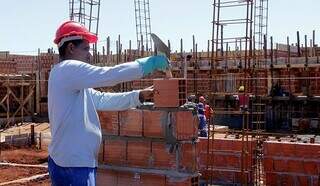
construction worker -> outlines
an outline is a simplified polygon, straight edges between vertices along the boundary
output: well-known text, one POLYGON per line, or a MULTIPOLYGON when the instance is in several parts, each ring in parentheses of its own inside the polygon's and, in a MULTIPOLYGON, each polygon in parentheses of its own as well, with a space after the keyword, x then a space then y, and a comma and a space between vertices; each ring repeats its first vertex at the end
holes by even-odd
POLYGON ((198 127, 200 135, 199 133, 200 138, 201 137, 207 137, 208 134, 207 129, 207 123, 205 113, 205 98, 202 96, 200 96, 199 99, 199 103, 197 105, 198 115, 199 123, 199 127, 198 127))
POLYGON ((209 106, 211 105, 207 104, 207 99, 206 99, 203 97, 204 100, 203 101, 205 108, 205 114, 207 122, 208 124, 210 120, 211 119, 213 114, 213 109, 209 106))
POLYGON ((248 110, 249 102, 249 96, 245 94, 245 87, 242 85, 240 86, 238 91, 239 91, 238 97, 239 105, 241 111, 246 111, 248 110))
POLYGON ((95 185, 97 163, 97 158, 102 136, 99 120, 96 110, 124 110, 135 107, 140 105, 143 100, 152 98, 154 90, 150 89, 138 90, 130 92, 120 93, 105 93, 92 89, 98 87, 113 86, 122 82, 139 79, 158 70, 163 71, 167 70, 170 64, 166 57, 162 56, 155 56, 139 59, 135 61, 114 66, 115 67, 99 67, 88 64, 91 57, 89 44, 97 42, 97 36, 89 32, 85 27, 78 23, 73 21, 66 21, 57 29, 54 43, 58 45, 60 59, 58 64, 55 64, 50 73, 48 85, 48 106, 50 125, 52 140, 49 149, 48 167, 52 185, 95 185))

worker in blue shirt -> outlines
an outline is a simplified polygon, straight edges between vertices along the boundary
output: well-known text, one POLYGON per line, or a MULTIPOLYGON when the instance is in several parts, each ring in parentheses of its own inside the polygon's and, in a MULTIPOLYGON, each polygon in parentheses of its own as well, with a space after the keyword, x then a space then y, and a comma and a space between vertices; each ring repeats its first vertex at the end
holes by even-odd
POLYGON ((202 96, 200 96, 199 99, 199 103, 197 105, 198 114, 199 124, 199 136, 202 137, 207 137, 208 133, 207 127, 207 123, 205 113, 205 98, 202 96))

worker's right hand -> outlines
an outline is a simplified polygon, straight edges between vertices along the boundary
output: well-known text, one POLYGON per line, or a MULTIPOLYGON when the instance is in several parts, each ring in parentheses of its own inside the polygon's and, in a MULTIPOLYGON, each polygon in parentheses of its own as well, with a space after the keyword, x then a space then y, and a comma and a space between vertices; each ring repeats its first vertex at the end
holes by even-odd
POLYGON ((140 90, 139 97, 140 102, 143 103, 145 101, 147 101, 153 99, 154 94, 154 90, 153 86, 149 87, 148 87, 144 89, 140 90))
POLYGON ((167 57, 163 56, 164 55, 160 55, 158 56, 153 56, 139 59, 135 60, 141 65, 143 72, 143 76, 146 76, 154 72, 155 71, 162 71, 164 72, 170 68, 170 63, 167 57))

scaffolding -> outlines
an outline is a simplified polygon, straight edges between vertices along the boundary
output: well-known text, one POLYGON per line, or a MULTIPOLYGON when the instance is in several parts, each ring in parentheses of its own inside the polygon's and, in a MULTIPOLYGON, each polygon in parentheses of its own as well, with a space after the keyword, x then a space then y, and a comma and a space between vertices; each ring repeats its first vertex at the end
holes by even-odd
MULTIPOLYGON (((241 1, 229 0, 214 0, 213 7, 212 36, 211 61, 212 79, 213 79, 212 84, 215 88, 218 82, 216 78, 217 73, 222 70, 228 72, 231 61, 236 61, 238 70, 236 71, 244 74, 244 77, 240 78, 240 85, 245 85, 245 90, 242 94, 231 93, 231 96, 237 94, 238 97, 245 97, 249 101, 249 84, 251 87, 251 81, 247 80, 252 76, 253 46, 254 0, 245 0, 241 1), (234 56, 229 54, 231 50, 236 51, 234 56), (221 63, 225 64, 221 70, 221 63)), ((253 180, 257 180, 254 170, 256 165, 258 163, 254 158, 251 162, 249 154, 252 154, 250 146, 252 138, 249 134, 249 129, 250 115, 254 111, 250 108, 243 110, 242 108, 238 111, 230 111, 223 109, 221 112, 222 115, 234 114, 236 112, 242 117, 242 129, 238 134, 242 144, 242 149, 240 153, 241 159, 240 171, 241 177, 241 183, 245 185, 252 184, 253 180)), ((217 171, 221 171, 220 168, 215 166, 215 157, 218 153, 222 153, 216 151, 214 146, 215 136, 215 123, 210 121, 208 134, 207 151, 208 162, 206 168, 209 173, 207 184, 214 185, 214 177, 217 171)), ((220 90, 216 89, 212 92, 217 92, 220 90)))
POLYGON ((268 0, 255 0, 254 17, 254 44, 255 62, 255 66, 262 67, 262 65, 266 65, 267 64, 263 64, 263 60, 262 60, 266 54, 264 56, 264 52, 265 54, 267 48, 266 41, 268 37, 268 0))
MULTIPOLYGON (((69 0, 69 6, 70 20, 73 20, 78 22, 82 24, 87 27, 88 30, 98 36, 99 23, 100 11, 100 0, 69 0)), ((92 48, 93 56, 93 63, 97 63, 98 62, 97 53, 97 44, 95 43, 92 48)))
POLYGON ((253 0, 240 1, 228 0, 214 0, 213 7, 212 35, 212 37, 211 65, 213 69, 218 66, 221 61, 228 61, 231 57, 225 55, 231 48, 239 52, 236 58, 239 59, 239 68, 249 69, 251 67, 252 53, 253 24, 253 0), (235 35, 234 30, 238 30, 235 35))
POLYGON ((90 32, 94 33, 94 34, 98 35, 99 20, 100 8, 100 0, 69 0, 69 6, 70 20, 73 20, 78 22, 86 26, 90 32))
POLYGON ((134 1, 135 11, 136 31, 137 47, 139 49, 147 51, 152 51, 153 45, 152 47, 151 32, 151 28, 150 9, 150 5, 149 0, 136 0, 134 1))

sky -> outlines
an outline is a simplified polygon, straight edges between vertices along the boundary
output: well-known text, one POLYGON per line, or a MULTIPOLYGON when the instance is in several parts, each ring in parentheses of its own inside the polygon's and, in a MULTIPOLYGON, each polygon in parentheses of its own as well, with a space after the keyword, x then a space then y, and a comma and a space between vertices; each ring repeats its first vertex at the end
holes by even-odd
MULTIPOLYGON (((53 42, 55 32, 60 23, 61 23, 69 18, 69 0, 14 0, 6 1, 2 0, 0 8, 0 51, 10 51, 10 53, 14 53, 30 55, 35 54, 39 47, 42 52, 51 47, 56 48, 53 42)), ((163 40, 170 40, 173 50, 179 50, 180 40, 183 37, 185 50, 192 49, 192 35, 195 35, 199 50, 206 50, 207 46, 207 40, 211 38, 212 26, 211 27, 212 15, 212 6, 213 0, 150 0, 151 22, 151 30, 155 33, 163 40)), ((286 37, 289 36, 292 42, 296 42, 296 32, 300 30, 301 38, 308 34, 308 39, 311 39, 313 30, 316 30, 316 43, 320 43, 320 13, 319 9, 320 5, 320 0, 269 0, 269 36, 273 36, 275 42, 286 43, 286 37)), ((102 47, 107 36, 111 36, 111 43, 114 48, 115 41, 120 33, 124 48, 128 47, 129 40, 133 41, 133 47, 136 46, 136 33, 134 7, 134 0, 101 0, 99 39, 100 41, 98 48, 102 47)), ((237 16, 237 11, 229 13, 237 16)))

